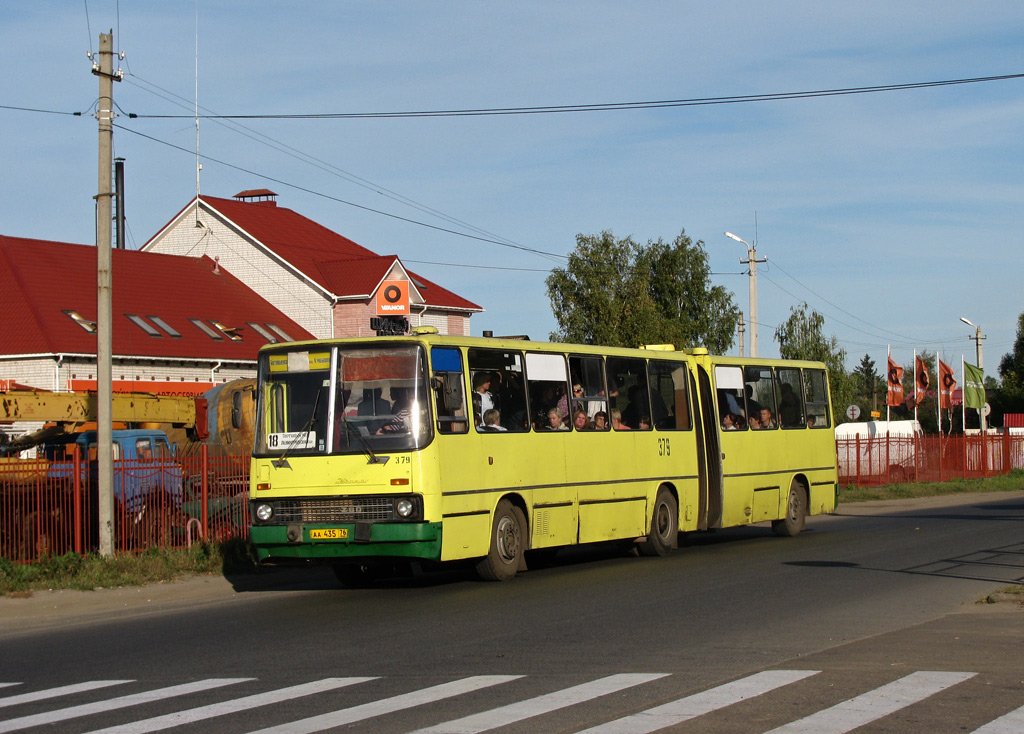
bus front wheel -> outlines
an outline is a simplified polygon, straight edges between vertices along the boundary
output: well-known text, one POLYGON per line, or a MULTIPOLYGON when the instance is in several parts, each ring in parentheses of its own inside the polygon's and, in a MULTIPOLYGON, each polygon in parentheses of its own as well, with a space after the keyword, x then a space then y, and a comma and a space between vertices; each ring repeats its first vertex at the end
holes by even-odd
POLYGON ((494 581, 506 581, 512 579, 520 569, 524 559, 526 523, 524 514, 507 499, 502 499, 498 504, 494 515, 488 555, 477 564, 476 571, 483 580, 494 581))
POLYGON ((667 488, 661 487, 657 494, 652 515, 651 527, 646 539, 640 542, 638 549, 642 556, 667 556, 678 543, 678 508, 675 498, 667 488))
POLYGON ((806 522, 807 502, 806 488, 798 481, 794 479, 791 485, 787 505, 786 514, 784 519, 772 521, 772 529, 778 536, 793 537, 803 530, 806 522))

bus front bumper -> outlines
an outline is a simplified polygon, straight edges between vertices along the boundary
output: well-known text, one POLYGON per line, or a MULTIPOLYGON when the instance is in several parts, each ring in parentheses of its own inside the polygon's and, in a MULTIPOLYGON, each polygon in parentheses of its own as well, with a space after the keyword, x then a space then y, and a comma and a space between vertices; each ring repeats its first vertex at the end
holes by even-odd
POLYGON ((260 561, 287 561, 374 558, 399 558, 439 560, 441 556, 441 523, 366 523, 294 524, 284 525, 250 525, 250 538, 260 561))

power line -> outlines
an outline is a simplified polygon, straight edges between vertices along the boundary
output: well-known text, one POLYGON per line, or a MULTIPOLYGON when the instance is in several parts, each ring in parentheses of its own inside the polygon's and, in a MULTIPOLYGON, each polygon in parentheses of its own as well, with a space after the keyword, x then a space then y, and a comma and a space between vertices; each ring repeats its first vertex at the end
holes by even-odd
MULTIPOLYGON (((209 119, 367 119, 480 116, 571 113, 578 112, 596 112, 715 105, 801 99, 923 89, 946 86, 973 84, 1024 78, 1024 74, 1009 74, 996 76, 831 89, 747 95, 629 102, 521 107, 408 111, 380 112, 262 114, 208 115, 209 119)), ((193 117, 186 115, 133 114, 129 117, 144 119, 171 119, 193 117)))
MULTIPOLYGON (((375 193, 440 219, 467 229, 494 240, 500 240, 511 245, 520 244, 511 240, 442 212, 359 176, 244 125, 233 121, 222 121, 214 117, 212 122, 258 143, 362 187, 375 193)), ((136 75, 130 75, 144 86, 129 79, 129 82, 143 90, 180 107, 191 109, 192 101, 136 75), (151 87, 160 91, 158 93, 146 87, 151 87)), ((209 112, 209 108, 200 107, 209 112)))
MULTIPOLYGON (((566 259, 566 256, 508 243, 433 225, 362 205, 304 187, 208 156, 204 155, 203 160, 215 163, 306 193, 366 211, 427 228, 466 238, 554 258, 566 259)), ((195 152, 182 147, 136 131, 115 123, 113 127, 189 154, 193 156, 195 152)))

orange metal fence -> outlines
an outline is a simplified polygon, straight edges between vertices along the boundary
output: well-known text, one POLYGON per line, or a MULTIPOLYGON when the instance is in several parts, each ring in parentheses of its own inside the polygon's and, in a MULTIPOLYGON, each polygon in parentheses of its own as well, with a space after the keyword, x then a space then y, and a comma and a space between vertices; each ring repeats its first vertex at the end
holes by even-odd
POLYGON ((1024 468, 1024 435, 1001 434, 955 435, 886 436, 873 438, 855 437, 836 440, 840 485, 876 485, 909 481, 938 482, 964 478, 981 478, 1006 474, 1016 468, 1024 468))
MULTIPOLYGON (((249 454, 216 451, 204 445, 197 455, 164 460, 114 460, 114 543, 118 551, 140 551, 150 547, 184 547, 200 538, 219 541, 246 535, 249 522, 247 502, 249 454)), ((28 563, 46 555, 94 551, 98 546, 98 531, 95 463, 82 460, 75 449, 71 461, 0 459, 0 557, 28 563)), ((996 435, 853 438, 836 440, 840 485, 872 485, 908 481, 943 481, 1000 475, 1024 466, 1024 435, 996 435)))
MULTIPOLYGON (((117 551, 140 551, 150 547, 184 547, 199 539, 222 540, 246 536, 248 524, 247 503, 249 456, 241 453, 212 455, 207 445, 194 456, 166 459, 114 460, 114 544, 117 551)), ((0 459, 0 556, 19 562, 34 561, 46 555, 94 551, 98 548, 97 468, 94 462, 82 460, 76 446, 69 461, 52 462, 42 459, 0 459)))

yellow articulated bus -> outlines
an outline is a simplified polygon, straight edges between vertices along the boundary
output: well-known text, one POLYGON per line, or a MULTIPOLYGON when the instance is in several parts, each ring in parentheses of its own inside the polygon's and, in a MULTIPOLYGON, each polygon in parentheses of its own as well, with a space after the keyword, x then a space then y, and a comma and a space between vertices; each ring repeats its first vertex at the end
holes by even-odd
POLYGON ((634 542, 643 555, 666 555, 677 546, 678 533, 769 521, 779 535, 795 535, 803 529, 807 515, 831 512, 836 505, 837 475, 834 427, 823 363, 710 356, 704 348, 679 352, 664 346, 630 349, 439 335, 427 326, 410 335, 285 343, 265 346, 259 356, 257 428, 250 480, 251 538, 261 561, 330 563, 343 583, 369 582, 379 570, 413 562, 471 560, 485 580, 507 580, 526 567, 526 558, 570 545, 603 541, 634 542))

